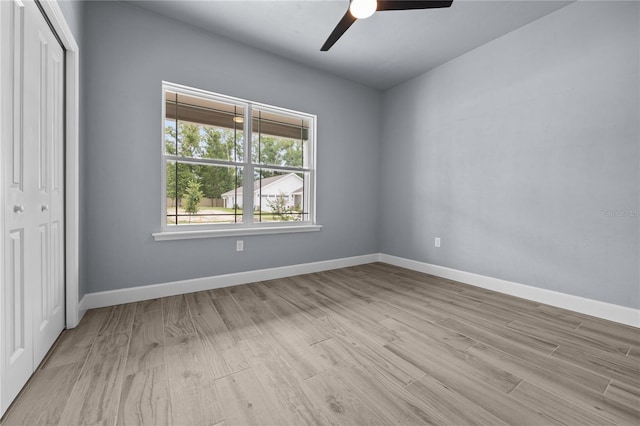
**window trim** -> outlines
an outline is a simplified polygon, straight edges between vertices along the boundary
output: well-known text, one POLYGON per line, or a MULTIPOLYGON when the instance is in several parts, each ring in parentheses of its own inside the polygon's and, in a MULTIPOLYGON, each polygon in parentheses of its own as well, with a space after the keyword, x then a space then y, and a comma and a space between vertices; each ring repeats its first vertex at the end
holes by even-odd
POLYGON ((297 225, 275 226, 245 227, 236 227, 232 229, 212 229, 186 230, 163 232, 153 233, 152 235, 155 241, 164 241, 207 238, 238 236, 276 234, 313 232, 323 229, 323 225, 297 225))
MULTIPOLYGON (((151 234, 156 241, 184 239, 267 234, 309 232, 318 231, 323 227, 316 223, 316 219, 317 121, 316 115, 301 112, 220 94, 165 81, 162 82, 161 147, 160 153, 161 175, 161 200, 160 217, 161 231, 151 234), (281 171, 294 171, 309 173, 308 194, 309 203, 308 217, 306 221, 254 223, 253 179, 243 179, 243 194, 242 223, 171 225, 167 224, 167 178, 166 161, 174 157, 165 153, 166 90, 220 102, 226 102, 243 107, 245 119, 243 124, 244 152, 243 162, 237 164, 243 168, 243 176, 253 176, 254 168, 266 168, 281 171), (309 120, 309 134, 307 153, 309 166, 299 168, 264 164, 254 164, 252 158, 252 112, 256 109, 309 120), (245 206, 250 206, 245 210, 245 206)), ((221 161, 210 159, 198 159, 211 164, 229 164, 234 162, 221 161)))

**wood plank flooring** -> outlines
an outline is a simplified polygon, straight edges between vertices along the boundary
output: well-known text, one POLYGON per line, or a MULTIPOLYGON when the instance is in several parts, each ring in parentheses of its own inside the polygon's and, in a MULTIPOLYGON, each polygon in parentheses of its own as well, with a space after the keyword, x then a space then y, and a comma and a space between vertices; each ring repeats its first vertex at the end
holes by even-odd
POLYGON ((425 425, 640 425, 640 330, 385 264, 377 263, 88 311, 78 328, 66 331, 5 416, 0 425, 164 425, 425 425))

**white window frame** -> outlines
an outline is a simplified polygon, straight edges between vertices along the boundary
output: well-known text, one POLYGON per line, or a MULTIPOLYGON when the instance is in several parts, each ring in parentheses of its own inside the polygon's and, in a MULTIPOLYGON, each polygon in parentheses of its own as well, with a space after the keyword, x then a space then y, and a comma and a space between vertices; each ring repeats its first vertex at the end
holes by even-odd
POLYGON ((169 82, 163 81, 162 85, 161 152, 161 205, 160 214, 161 232, 151 234, 156 241, 233 236, 319 231, 323 226, 316 224, 316 129, 317 116, 310 114, 286 109, 194 88, 169 82), (167 224, 167 200, 166 187, 167 181, 165 143, 166 91, 198 97, 214 101, 234 104, 244 108, 243 134, 244 138, 244 155, 242 161, 237 164, 243 168, 243 205, 242 209, 243 223, 237 223, 171 225, 167 224), (254 164, 252 160, 252 112, 257 109, 291 117, 302 118, 309 121, 309 136, 306 153, 308 166, 303 168, 254 164), (253 178, 254 169, 260 167, 278 171, 292 171, 309 173, 308 193, 308 220, 287 222, 253 222, 254 201, 253 178))

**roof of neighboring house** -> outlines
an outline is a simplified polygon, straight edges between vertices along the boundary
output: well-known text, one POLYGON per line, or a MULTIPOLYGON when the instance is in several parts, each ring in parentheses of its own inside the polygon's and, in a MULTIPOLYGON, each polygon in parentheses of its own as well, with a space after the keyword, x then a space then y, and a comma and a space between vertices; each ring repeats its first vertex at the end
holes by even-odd
MULTIPOLYGON (((290 174, 274 176, 267 178, 258 179, 254 181, 254 193, 259 191, 262 183, 262 188, 275 183, 280 180, 288 177, 292 175, 301 180, 302 179, 294 173, 288 173, 290 174)), ((239 196, 243 194, 243 187, 241 186, 221 194, 221 196, 232 196, 237 194, 239 196)), ((293 192, 291 193, 301 192, 302 187, 293 192)))

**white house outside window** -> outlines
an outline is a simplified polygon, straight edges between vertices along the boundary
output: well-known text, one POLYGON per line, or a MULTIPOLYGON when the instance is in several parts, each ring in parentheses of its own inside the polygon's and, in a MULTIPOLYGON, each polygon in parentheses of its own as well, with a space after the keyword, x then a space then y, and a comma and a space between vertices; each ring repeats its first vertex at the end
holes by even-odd
POLYGON ((167 239, 168 233, 186 231, 216 231, 203 234, 209 236, 250 233, 269 233, 277 231, 290 232, 320 229, 315 226, 314 206, 316 117, 312 115, 261 104, 165 82, 163 88, 163 178, 162 233, 154 234, 157 239, 167 239))

